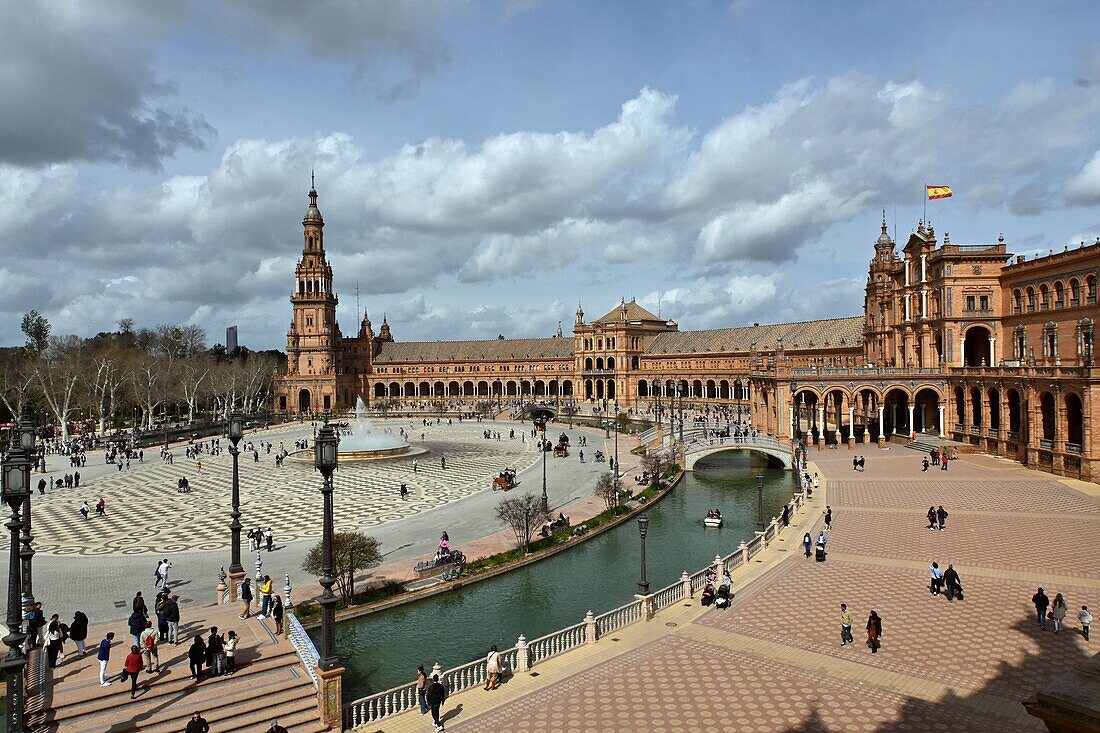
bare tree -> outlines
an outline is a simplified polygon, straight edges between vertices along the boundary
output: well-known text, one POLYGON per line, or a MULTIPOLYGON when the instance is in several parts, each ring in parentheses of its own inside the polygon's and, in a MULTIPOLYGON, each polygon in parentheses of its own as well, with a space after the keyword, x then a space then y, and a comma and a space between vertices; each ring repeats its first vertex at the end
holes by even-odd
POLYGON ((209 376, 213 365, 212 359, 204 354, 196 354, 186 358, 181 362, 177 371, 177 378, 183 399, 187 405, 189 421, 193 421, 198 401, 205 388, 205 383, 209 376))
POLYGON ((74 408, 77 386, 87 376, 83 348, 83 340, 74 335, 50 338, 46 349, 38 358, 35 369, 35 373, 45 399, 60 425, 62 439, 67 440, 69 436, 68 426, 69 416, 74 408))
POLYGON ((620 483, 611 472, 600 473, 594 488, 593 495, 601 498, 604 502, 607 509, 610 509, 618 504, 621 494, 620 483))
POLYGON ((29 400, 37 382, 33 361, 28 356, 28 352, 21 348, 0 349, 0 400, 16 420, 21 413, 24 403, 29 400))
POLYGON ((511 528, 520 544, 528 551, 532 532, 539 526, 545 522, 547 516, 542 510, 541 501, 528 491, 523 496, 503 499, 498 505, 496 511, 497 518, 504 522, 511 528))
POLYGON ((98 417, 99 433, 105 433, 108 421, 114 413, 118 393, 126 378, 122 365, 124 354, 114 347, 106 347, 91 357, 91 372, 94 376, 90 383, 90 406, 89 415, 94 414, 98 417))
MULTIPOLYGON (((332 547, 337 590, 348 606, 354 601, 354 580, 357 572, 377 566, 382 563, 381 542, 377 538, 357 532, 338 532, 334 534, 332 547)), ((303 569, 308 573, 319 576, 323 574, 323 544, 319 543, 309 550, 303 562, 303 569)))
POLYGON ((662 451, 653 451, 645 455, 642 462, 644 470, 651 474, 653 488, 658 488, 660 478, 669 468, 672 464, 672 460, 667 454, 662 451))

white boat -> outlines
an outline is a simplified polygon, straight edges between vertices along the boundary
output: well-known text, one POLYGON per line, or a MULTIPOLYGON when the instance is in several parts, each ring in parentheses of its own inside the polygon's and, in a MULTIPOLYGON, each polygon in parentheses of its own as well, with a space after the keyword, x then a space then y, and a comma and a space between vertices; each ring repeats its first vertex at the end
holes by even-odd
POLYGON ((723 520, 721 516, 711 517, 709 516, 704 519, 704 523, 706 527, 721 527, 723 523, 723 520))

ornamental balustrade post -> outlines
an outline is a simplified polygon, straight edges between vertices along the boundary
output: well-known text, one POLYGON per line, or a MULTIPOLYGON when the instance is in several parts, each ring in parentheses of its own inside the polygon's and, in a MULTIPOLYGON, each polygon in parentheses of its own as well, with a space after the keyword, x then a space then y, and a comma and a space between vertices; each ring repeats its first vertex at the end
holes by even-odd
POLYGON ((530 668, 530 662, 528 652, 528 644, 525 636, 522 634, 518 637, 517 646, 517 672, 527 672, 530 668))
POLYGON ((218 583, 216 587, 216 605, 222 605, 225 603, 224 598, 225 591, 229 588, 226 583, 226 573, 225 573, 224 567, 220 569, 218 583))
POLYGON ((718 554, 716 554, 714 562, 714 571, 716 575, 716 582, 720 583, 722 579, 724 571, 724 565, 721 556, 718 554))
POLYGON ((749 551, 747 544, 743 541, 742 541, 739 546, 742 558, 742 565, 746 565, 749 561, 750 558, 749 551))
POLYGON ((683 587, 683 598, 691 598, 692 596, 691 582, 690 577, 686 571, 683 571, 680 579, 683 587))
POLYGON ((594 644, 597 640, 597 632, 595 618, 593 613, 590 609, 586 614, 584 619, 585 625, 585 644, 594 644))
POLYGON ((438 676, 442 682, 443 671, 441 667, 440 663, 437 662, 433 665, 430 676, 438 676))

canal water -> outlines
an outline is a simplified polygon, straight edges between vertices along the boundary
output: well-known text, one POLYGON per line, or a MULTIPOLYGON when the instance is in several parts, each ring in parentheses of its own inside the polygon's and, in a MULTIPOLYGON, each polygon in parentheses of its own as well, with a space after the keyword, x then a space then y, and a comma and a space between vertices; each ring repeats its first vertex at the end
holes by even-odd
MULTIPOLYGON (((632 601, 640 575, 638 523, 629 521, 574 548, 532 565, 454 592, 337 625, 337 648, 345 665, 344 700, 352 700, 414 680, 418 663, 430 670, 437 661, 445 670, 484 656, 492 643, 503 649, 514 646, 521 632, 530 640, 581 621, 589 609, 597 615, 632 601)), ((684 570, 693 573, 720 555, 726 555, 752 536, 757 522, 757 497, 754 474, 765 473, 763 504, 766 518, 776 516, 797 486, 792 472, 769 468, 749 452, 731 452, 687 475, 671 493, 648 509, 647 572, 652 592, 676 581, 684 570), (726 522, 721 529, 704 528, 702 520, 709 508, 719 508, 726 522)), ((311 633, 319 646, 319 630, 311 633)))

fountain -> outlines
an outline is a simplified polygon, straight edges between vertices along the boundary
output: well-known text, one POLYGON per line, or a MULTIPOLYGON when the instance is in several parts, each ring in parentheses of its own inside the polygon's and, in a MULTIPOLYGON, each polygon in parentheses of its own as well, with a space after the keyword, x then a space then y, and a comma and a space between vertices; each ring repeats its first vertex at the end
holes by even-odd
MULTIPOLYGON (((376 430, 368 418, 366 406, 360 395, 356 401, 354 421, 351 434, 340 434, 338 451, 340 462, 347 462, 381 460, 411 457, 427 453, 427 448, 412 446, 401 437, 385 431, 376 430)), ((312 449, 299 452, 303 459, 313 460, 312 449)))

